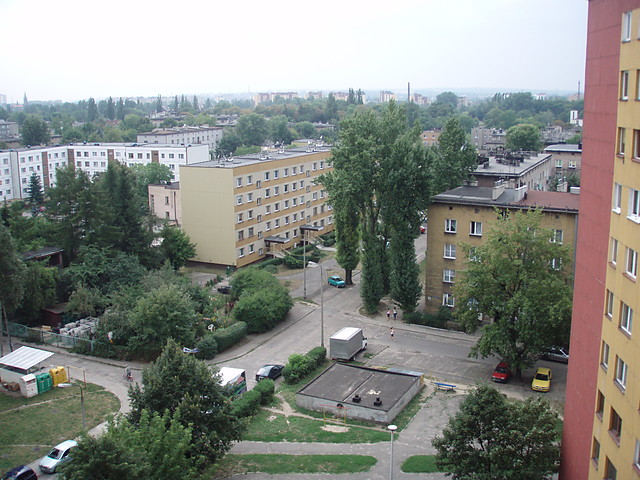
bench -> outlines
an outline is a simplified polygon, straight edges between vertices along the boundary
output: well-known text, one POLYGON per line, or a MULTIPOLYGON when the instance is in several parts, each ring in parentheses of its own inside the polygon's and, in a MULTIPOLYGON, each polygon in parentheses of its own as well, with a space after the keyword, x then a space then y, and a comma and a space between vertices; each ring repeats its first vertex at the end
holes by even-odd
POLYGON ((450 391, 455 391, 456 387, 456 385, 449 384, 438 382, 433 382, 437 390, 450 391))

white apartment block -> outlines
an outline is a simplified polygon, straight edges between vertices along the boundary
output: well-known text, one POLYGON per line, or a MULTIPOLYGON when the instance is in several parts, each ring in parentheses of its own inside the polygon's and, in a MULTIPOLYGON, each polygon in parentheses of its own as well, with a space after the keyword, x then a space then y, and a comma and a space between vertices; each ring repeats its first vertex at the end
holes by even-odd
POLYGON ((186 126, 164 129, 155 129, 151 132, 142 133, 137 135, 137 143, 152 144, 175 145, 185 145, 206 144, 211 151, 215 151, 219 142, 223 135, 223 128, 218 126, 186 126))
POLYGON ((128 166, 138 164, 159 163, 168 166, 173 173, 175 181, 179 181, 179 166, 203 162, 209 160, 209 150, 207 145, 147 145, 116 143, 104 143, 86 144, 77 144, 24 148, 0 151, 0 200, 27 199, 30 177, 34 174, 38 175, 44 188, 54 187, 56 183, 56 169, 64 167, 71 163, 78 169, 85 171, 91 176, 106 171, 109 161, 117 161, 128 166))

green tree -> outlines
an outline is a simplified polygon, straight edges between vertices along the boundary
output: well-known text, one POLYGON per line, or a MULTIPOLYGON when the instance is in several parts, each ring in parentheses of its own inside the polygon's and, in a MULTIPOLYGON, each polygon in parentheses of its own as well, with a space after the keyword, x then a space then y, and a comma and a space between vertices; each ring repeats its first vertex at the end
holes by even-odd
POLYGON ((216 154, 218 157, 227 156, 227 157, 233 155, 242 144, 242 140, 238 134, 233 130, 229 131, 226 131, 224 135, 220 140, 217 145, 216 154))
POLYGON ((39 145, 48 143, 50 140, 50 136, 48 127, 45 121, 39 115, 27 115, 21 127, 21 141, 22 145, 39 145))
POLYGON ((332 120, 338 120, 338 112, 337 103, 333 94, 334 93, 329 93, 326 104, 325 109, 325 122, 329 122, 332 120))
POLYGON ((125 117, 125 108, 124 99, 120 98, 116 106, 116 118, 121 121, 123 121, 125 117))
POLYGON ((25 293, 22 302, 18 311, 19 316, 25 323, 30 324, 39 323, 42 317, 42 309, 55 303, 57 299, 56 292, 56 287, 58 275, 58 270, 54 267, 47 267, 42 263, 34 261, 26 262, 25 287, 25 293))
POLYGON ((89 122, 93 122, 98 119, 98 111, 95 100, 92 97, 88 99, 87 120, 89 122))
POLYGON ((236 132, 244 145, 255 145, 259 146, 263 145, 269 134, 268 124, 264 116, 254 113, 249 113, 240 117, 237 124, 236 132))
MULTIPOLYGON (((4 321, 6 326, 7 316, 7 312, 13 312, 21 303, 25 290, 26 272, 26 268, 22 260, 16 251, 14 242, 8 229, 4 224, 0 224, 0 294, 1 312, 0 322, 4 321)), ((5 331, 9 331, 6 327, 5 331)))
POLYGON ((290 144, 294 138, 291 130, 288 125, 288 121, 287 116, 281 115, 270 118, 268 122, 268 126, 270 133, 270 138, 273 142, 283 144, 290 144))
POLYGON ((192 428, 190 446, 188 454, 199 468, 217 462, 231 446, 232 442, 239 440, 244 426, 231 412, 232 405, 223 389, 218 383, 219 377, 213 375, 205 363, 188 354, 183 353, 178 344, 169 340, 160 357, 149 367, 142 371, 142 386, 136 385, 130 389, 131 410, 129 417, 135 424, 140 421, 143 411, 177 413, 176 418, 183 426, 192 428))
POLYGON ((88 288, 81 284, 71 295, 68 302, 67 301, 66 311, 77 315, 80 317, 85 317, 90 316, 94 317, 102 314, 109 303, 107 298, 96 288, 88 288))
POLYGON ((169 338, 173 339, 183 345, 193 346, 194 342, 193 324, 195 320, 195 309, 191 300, 182 289, 174 285, 164 285, 140 298, 130 315, 131 322, 136 334, 129 343, 132 348, 137 351, 159 351, 169 338))
POLYGON ((189 237, 184 231, 177 227, 169 226, 165 226, 159 235, 163 239, 160 247, 165 257, 171 264, 173 268, 177 270, 186 264, 187 261, 195 256, 196 252, 196 245, 191 242, 189 237))
POLYGON ((542 144, 540 131, 536 126, 528 124, 522 124, 513 126, 507 130, 506 139, 506 148, 513 150, 540 151, 542 144))
POLYGON ((483 328, 481 336, 469 355, 486 357, 492 355, 501 356, 520 376, 522 369, 532 366, 542 352, 549 346, 567 344, 570 326, 572 293, 569 271, 570 256, 568 247, 553 241, 553 232, 540 227, 542 212, 538 210, 525 212, 505 213, 490 225, 485 243, 472 251, 465 247, 468 258, 462 271, 457 274, 454 290, 456 301, 455 315, 469 333, 478 329, 478 318, 479 312, 492 319, 491 323, 483 328))
POLYGON ((196 95, 194 95, 193 98, 193 108, 196 113, 200 110, 199 109, 198 99, 196 95))
POLYGON ((300 138, 317 138, 318 133, 316 127, 311 122, 307 121, 303 121, 295 125, 296 130, 300 138))
POLYGON ((123 418, 117 418, 109 423, 106 432, 95 438, 88 435, 83 435, 74 451, 74 461, 66 463, 61 470, 66 480, 78 480, 90 478, 96 480, 111 480, 127 478, 141 478, 157 480, 168 480, 180 478, 193 478, 197 473, 193 459, 189 457, 190 443, 192 435, 191 428, 182 425, 178 419, 180 412, 173 414, 150 413, 146 410, 141 413, 139 421, 135 425, 123 418))
POLYGON ((116 116, 115 109, 115 104, 111 96, 108 98, 105 115, 107 119, 112 120, 114 120, 116 116))
POLYGON ((154 184, 164 184, 169 182, 174 178, 174 174, 167 165, 153 162, 145 164, 137 164, 132 166, 131 168, 134 174, 138 192, 141 198, 147 199, 148 195, 148 186, 154 184))
POLYGON ((159 94, 156 101, 155 109, 157 113, 161 113, 163 111, 162 96, 159 94))
POLYGON ((40 178, 41 177, 34 172, 30 177, 28 189, 28 193, 32 206, 38 207, 44 205, 44 194, 40 178))
POLYGON ((458 96, 454 93, 449 91, 447 92, 442 92, 436 96, 436 102, 441 103, 447 104, 455 109, 458 104, 458 96))
POLYGON ((558 435, 555 428, 558 416, 550 407, 547 401, 539 398, 529 399, 523 402, 509 402, 495 388, 488 386, 481 386, 470 393, 463 401, 457 414, 449 420, 448 426, 432 442, 437 452, 435 465, 451 474, 454 479, 463 480, 485 479, 490 480, 509 480, 513 479, 538 480, 548 479, 559 467, 559 456, 558 435))
POLYGON ((433 190, 434 194, 440 193, 456 187, 462 184, 463 180, 467 179, 470 173, 474 171, 477 165, 477 152, 456 117, 451 117, 446 123, 438 139, 438 145, 433 148, 435 153, 431 169, 431 173, 433 177, 433 190))

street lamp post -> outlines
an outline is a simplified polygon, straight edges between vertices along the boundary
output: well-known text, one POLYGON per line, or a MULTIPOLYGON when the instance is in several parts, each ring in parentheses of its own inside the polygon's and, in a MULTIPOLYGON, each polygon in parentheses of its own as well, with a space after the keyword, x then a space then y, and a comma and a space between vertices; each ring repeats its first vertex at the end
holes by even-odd
POLYGON ((66 388, 74 386, 76 386, 80 388, 81 400, 81 405, 82 421, 83 431, 86 431, 86 417, 85 413, 84 394, 84 387, 81 385, 77 383, 61 383, 57 385, 60 388, 66 388))
POLYGON ((397 425, 389 425, 388 428, 390 430, 391 434, 391 441, 390 468, 390 480, 393 480, 393 471, 394 449, 394 433, 397 429, 397 425))
POLYGON ((324 302, 323 304, 324 278, 325 280, 324 270, 321 264, 315 262, 309 261, 307 265, 311 268, 320 267, 321 277, 320 285, 321 287, 321 340, 320 344, 324 349, 324 302))
POLYGON ((308 231, 320 231, 324 227, 320 227, 313 225, 308 224, 300 226, 300 230, 303 235, 303 298, 306 299, 307 297, 306 271, 307 264, 306 259, 306 246, 308 239, 308 231))

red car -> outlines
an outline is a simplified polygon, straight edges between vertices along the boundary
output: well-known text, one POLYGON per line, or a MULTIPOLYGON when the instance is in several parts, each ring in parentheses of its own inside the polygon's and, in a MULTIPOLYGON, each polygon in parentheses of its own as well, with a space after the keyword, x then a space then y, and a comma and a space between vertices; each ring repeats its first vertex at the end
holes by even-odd
POLYGON ((492 381, 502 383, 507 383, 512 375, 509 365, 502 360, 496 367, 492 375, 492 381))
POLYGON ((426 227, 424 225, 420 225, 420 232, 421 234, 425 234, 426 232, 426 227))

